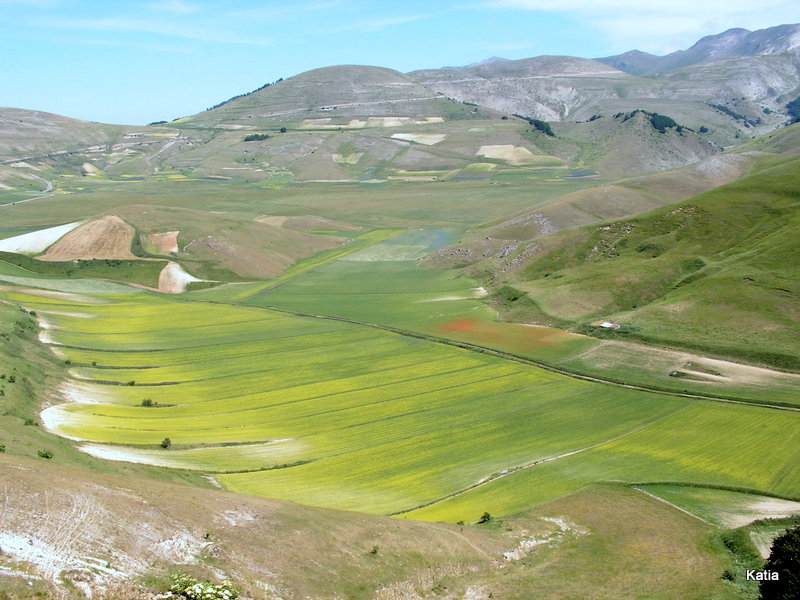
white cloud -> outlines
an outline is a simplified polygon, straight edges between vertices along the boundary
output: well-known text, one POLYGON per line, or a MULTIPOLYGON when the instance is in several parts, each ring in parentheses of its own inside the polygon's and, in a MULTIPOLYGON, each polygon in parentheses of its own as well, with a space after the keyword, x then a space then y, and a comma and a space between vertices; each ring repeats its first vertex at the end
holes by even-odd
POLYGON ((150 10, 158 12, 169 13, 177 15, 188 15, 197 13, 204 9, 202 6, 185 0, 161 0, 157 2, 150 2, 144 6, 150 10))
POLYGON ((428 15, 412 15, 408 16, 403 16, 380 18, 356 21, 351 28, 363 31, 372 32, 381 30, 385 28, 421 20, 428 18, 428 15))
POLYGON ((208 28, 180 21, 169 21, 123 17, 110 17, 104 18, 41 20, 38 24, 47 27, 105 32, 116 31, 136 33, 146 33, 218 43, 269 46, 273 43, 266 39, 245 37, 216 28, 208 28))
POLYGON ((563 15, 597 28, 599 34, 605 36, 613 51, 622 51, 635 48, 661 54, 689 46, 702 36, 720 33, 735 26, 753 30, 785 23, 800 23, 800 3, 795 0, 761 0, 757 3, 747 0, 551 0, 488 0, 472 4, 473 7, 541 12, 563 15))

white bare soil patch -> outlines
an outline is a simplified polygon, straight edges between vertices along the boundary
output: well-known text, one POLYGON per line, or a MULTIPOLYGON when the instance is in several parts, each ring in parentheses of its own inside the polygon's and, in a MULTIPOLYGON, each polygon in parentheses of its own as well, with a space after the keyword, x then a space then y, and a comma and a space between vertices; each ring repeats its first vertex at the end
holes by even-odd
POLYGON ((522 164, 536 162, 536 157, 527 148, 510 145, 484 145, 478 150, 477 155, 495 159, 503 160, 515 164, 522 164))
POLYGON ((424 145, 434 145, 444 140, 447 136, 444 134, 425 134, 403 133, 398 133, 391 136, 394 139, 398 139, 412 142, 424 145))
POLYGON ((40 577, 55 584, 65 583, 81 591, 88 598, 116 597, 116 585, 146 572, 155 561, 178 564, 193 564, 211 543, 202 539, 202 531, 194 531, 166 516, 160 508, 137 496, 125 491, 84 483, 83 489, 71 484, 70 489, 48 489, 26 485, 24 492, 16 487, 16 478, 22 476, 7 469, 0 476, 4 497, 0 543, 4 560, 34 571, 40 577))
POLYGON ((428 251, 428 246, 424 245, 384 244, 378 244, 376 245, 354 253, 340 259, 340 260, 361 262, 396 261, 406 261, 417 260, 425 256, 428 251))
POLYGON ((176 294, 185 292, 190 283, 195 282, 207 281, 193 276, 187 272, 177 263, 173 262, 169 262, 162 270, 159 276, 159 280, 158 291, 166 293, 176 294))
POLYGON ((109 388, 112 386, 101 386, 93 383, 74 380, 66 380, 59 385, 56 392, 57 401, 61 403, 50 406, 41 411, 39 416, 45 429, 54 434, 76 441, 88 441, 83 438, 65 433, 64 427, 71 425, 78 425, 85 424, 85 415, 75 415, 70 408, 75 403, 87 404, 114 403, 115 399, 109 388))
POLYGON ((81 165, 81 171, 82 175, 87 176, 98 177, 96 176, 102 175, 102 171, 94 165, 90 163, 86 162, 81 165))
POLYGON ((98 444, 83 444, 79 449, 89 455, 106 460, 129 462, 164 467, 208 471, 218 469, 218 457, 236 456, 241 469, 246 469, 248 465, 258 464, 257 468, 285 462, 301 449, 301 445, 293 439, 282 439, 262 443, 244 444, 233 446, 205 446, 200 448, 172 449, 167 453, 162 449, 136 448, 98 444))
POLYGON ((23 161, 19 161, 17 162, 12 163, 8 166, 19 168, 25 168, 40 171, 41 169, 35 166, 23 161))
POLYGON ((48 228, 0 240, 0 251, 11 252, 25 254, 37 254, 44 251, 51 245, 68 233, 80 226, 83 222, 79 221, 58 226, 48 228))
POLYGON ((335 153, 331 155, 334 163, 339 164, 354 165, 358 163, 361 158, 364 154, 363 152, 355 152, 357 153, 343 154, 337 154, 335 153))
POLYGON ((398 127, 412 125, 421 125, 439 123, 444 122, 444 118, 436 116, 420 118, 389 116, 376 116, 363 119, 352 119, 345 123, 341 122, 336 122, 331 118, 327 118, 305 119, 300 126, 301 129, 361 129, 367 127, 371 128, 384 127, 398 127))
POLYGON ((728 528, 738 528, 749 524, 759 519, 776 518, 782 518, 794 515, 800 515, 800 502, 768 497, 763 497, 749 503, 733 508, 725 515, 721 517, 723 524, 728 528))
POLYGON ((38 315, 51 315, 64 316, 72 318, 87 319, 95 318, 97 315, 89 313, 81 312, 75 312, 56 310, 43 310, 39 309, 37 312, 38 315))
POLYGON ((470 290, 470 295, 463 295, 459 296, 455 295, 443 296, 415 301, 415 303, 437 302, 444 301, 470 300, 485 297, 488 292, 482 287, 477 287, 470 290))
POLYGON ((258 222, 277 227, 282 227, 288 218, 287 216, 264 216, 254 219, 258 222))
POLYGON ((569 521, 562 517, 542 517, 539 519, 552 526, 552 530, 547 533, 539 535, 532 535, 529 533, 522 532, 519 539, 516 547, 503 553, 503 558, 508 561, 516 561, 521 559, 528 555, 536 547, 555 543, 569 537, 573 537, 587 534, 588 532, 577 525, 569 521))

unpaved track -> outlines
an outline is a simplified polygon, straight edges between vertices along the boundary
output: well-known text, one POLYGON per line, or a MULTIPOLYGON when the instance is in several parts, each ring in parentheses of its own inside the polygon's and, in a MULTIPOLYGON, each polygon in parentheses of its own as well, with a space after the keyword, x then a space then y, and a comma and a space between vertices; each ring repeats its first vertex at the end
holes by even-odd
POLYGON ((578 449, 539 459, 494 473, 471 485, 436 499, 414 507, 391 513, 390 516, 395 516, 407 513, 434 505, 464 494, 475 489, 509 476, 518 472, 535 466, 569 457, 611 443, 641 430, 674 415, 688 407, 685 406, 658 418, 639 425, 614 437, 578 449))
POLYGON ((28 174, 32 177, 40 181, 45 184, 45 189, 41 191, 43 195, 37 196, 36 197, 19 200, 2 204, 0 204, 0 207, 5 207, 50 197, 54 195, 54 194, 48 192, 52 192, 54 188, 53 182, 45 179, 34 174, 28 174))

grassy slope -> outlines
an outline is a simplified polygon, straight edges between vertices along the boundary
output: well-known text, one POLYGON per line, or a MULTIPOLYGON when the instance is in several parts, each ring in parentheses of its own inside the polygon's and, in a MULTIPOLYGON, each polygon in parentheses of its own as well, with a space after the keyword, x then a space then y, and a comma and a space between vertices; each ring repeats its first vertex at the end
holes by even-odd
POLYGON ((798 159, 787 158, 744 179, 642 217, 560 233, 543 240, 543 251, 530 261, 514 283, 529 293, 544 312, 563 320, 579 322, 599 318, 613 318, 634 329, 638 338, 663 344, 681 346, 797 370, 797 341, 800 337, 796 306, 799 283, 792 263, 797 251, 798 214, 796 208, 800 188, 797 184, 798 159))
POLYGON ((732 564, 731 558, 713 536, 713 530, 703 523, 624 486, 606 484, 591 486, 521 514, 522 519, 505 517, 499 527, 531 527, 523 518, 536 515, 563 520, 574 529, 559 541, 556 548, 541 545, 528 557, 510 567, 503 577, 484 577, 478 579, 494 597, 514 600, 532 598, 598 600, 608 598, 623 600, 643 599, 664 600, 671 598, 686 600, 739 598, 734 588, 720 579, 721 572, 732 564))

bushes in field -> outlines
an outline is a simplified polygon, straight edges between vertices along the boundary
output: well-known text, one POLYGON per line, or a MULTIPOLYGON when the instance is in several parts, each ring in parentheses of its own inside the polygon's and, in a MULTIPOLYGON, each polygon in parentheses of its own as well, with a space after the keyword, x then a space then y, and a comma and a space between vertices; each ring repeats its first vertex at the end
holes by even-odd
POLYGON ((239 597, 240 592, 233 585, 228 579, 218 584, 207 582, 201 583, 197 579, 181 574, 174 574, 170 576, 172 583, 169 589, 174 598, 185 598, 191 600, 234 600, 239 597))
POLYGON ((800 96, 798 98, 790 102, 786 106, 787 111, 791 119, 791 123, 795 123, 800 122, 800 96))
POLYGON ((518 114, 513 115, 526 121, 537 130, 551 137, 556 137, 551 127, 547 122, 537 119, 523 116, 518 114))
POLYGON ((762 580, 759 587, 761 600, 782 600, 800 597, 800 525, 790 529, 773 541, 770 554, 764 566, 764 570, 777 573, 778 580, 762 580))
POLYGON ((243 140, 244 142, 261 141, 267 140, 271 138, 270 134, 260 133, 253 133, 255 134, 250 134, 244 137, 243 140))

